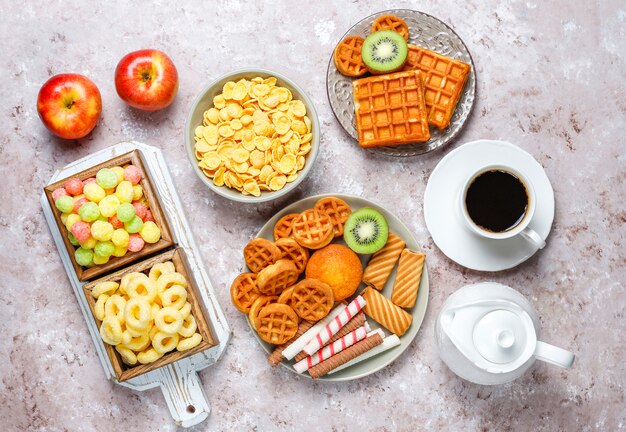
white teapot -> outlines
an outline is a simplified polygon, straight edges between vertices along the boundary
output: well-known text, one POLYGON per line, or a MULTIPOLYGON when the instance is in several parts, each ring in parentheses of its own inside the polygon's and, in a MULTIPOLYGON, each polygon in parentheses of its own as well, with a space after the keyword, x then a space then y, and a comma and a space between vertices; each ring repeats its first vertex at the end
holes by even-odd
POLYGON ((453 293, 444 303, 435 323, 435 335, 440 356, 450 369, 462 378, 478 384, 490 385, 506 383, 523 375, 537 359, 565 368, 571 367, 575 357, 571 352, 537 340, 538 319, 530 303, 517 291, 504 285, 492 282, 486 282, 466 286, 453 293))

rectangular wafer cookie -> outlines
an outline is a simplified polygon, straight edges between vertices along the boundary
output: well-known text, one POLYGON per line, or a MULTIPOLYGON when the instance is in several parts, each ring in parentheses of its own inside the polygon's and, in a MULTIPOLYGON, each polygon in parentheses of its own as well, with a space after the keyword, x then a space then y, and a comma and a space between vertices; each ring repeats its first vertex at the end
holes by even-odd
POLYGON ((406 244, 401 238, 390 232, 389 232, 387 242, 384 247, 372 255, 365 269, 363 276, 363 283, 378 290, 382 290, 400 255, 406 244))
POLYGON ((408 249, 404 249, 401 253, 395 278, 391 300, 395 305, 405 308, 412 308, 415 304, 417 297, 420 282, 425 260, 425 254, 421 252, 412 251, 408 249))
POLYGON ((398 336, 402 336, 410 326, 412 322, 412 315, 407 312, 403 309, 397 306, 390 300, 374 289, 366 288, 360 295, 367 301, 364 309, 364 313, 387 329, 398 336))

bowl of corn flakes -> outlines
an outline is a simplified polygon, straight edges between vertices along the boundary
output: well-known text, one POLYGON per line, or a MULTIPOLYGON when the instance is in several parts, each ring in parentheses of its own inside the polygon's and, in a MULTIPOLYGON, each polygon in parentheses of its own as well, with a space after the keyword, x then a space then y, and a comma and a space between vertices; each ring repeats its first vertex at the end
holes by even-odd
POLYGON ((288 78, 278 73, 260 69, 242 69, 220 76, 199 94, 194 102, 186 123, 185 138, 186 150, 195 172, 206 185, 218 194, 234 201, 256 203, 274 200, 294 190, 310 171, 319 151, 319 122, 313 103, 300 87, 288 78))

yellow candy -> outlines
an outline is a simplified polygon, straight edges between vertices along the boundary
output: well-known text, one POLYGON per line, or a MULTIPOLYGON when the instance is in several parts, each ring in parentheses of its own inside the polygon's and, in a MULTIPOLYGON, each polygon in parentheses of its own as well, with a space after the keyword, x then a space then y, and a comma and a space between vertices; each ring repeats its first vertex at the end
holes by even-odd
POLYGON ((112 167, 111 170, 114 171, 117 176, 117 182, 118 184, 122 181, 124 180, 124 170, 123 168, 119 166, 114 166, 116 167, 112 167))
POLYGON ((103 321, 100 328, 100 334, 104 342, 111 345, 116 345, 120 343, 122 339, 122 330, 120 321, 114 316, 106 317, 103 321))
POLYGON ((161 231, 155 223, 151 221, 148 221, 143 224, 142 228, 139 233, 142 239, 147 243, 152 244, 156 243, 160 240, 161 236, 161 231))
POLYGON ((64 223, 68 231, 70 231, 73 224, 81 220, 79 215, 75 213, 70 213, 72 214, 64 214, 62 215, 67 217, 64 223))
POLYGON ((137 184, 138 185, 133 185, 133 200, 140 200, 143 196, 143 189, 141 185, 137 184))
POLYGON ((85 198, 93 202, 97 203, 104 198, 106 194, 105 190, 96 183, 92 182, 85 185, 83 191, 85 198))
POLYGON ((138 360, 137 361, 137 357, 133 351, 123 345, 117 345, 115 348, 116 350, 120 355, 124 363, 130 366, 136 365, 138 360))
POLYGON ((94 253, 93 259, 93 263, 97 265, 100 265, 105 264, 109 261, 110 257, 103 257, 99 255, 95 254, 94 253))
POLYGON ((197 346, 202 342, 202 336, 198 333, 194 333, 192 337, 181 339, 179 342, 177 346, 177 350, 179 351, 183 351, 188 350, 197 346))
POLYGON ((89 237, 85 242, 81 243, 81 247, 85 249, 93 249, 95 246, 97 242, 97 240, 93 237, 89 237))
POLYGON ((127 248, 125 247, 123 247, 115 246, 115 248, 112 254, 112 256, 116 257, 120 257, 124 256, 127 252, 127 248))
POLYGON ((92 296, 97 299, 103 294, 109 295, 109 296, 115 293, 119 286, 119 284, 115 282, 111 281, 104 281, 106 282, 101 282, 95 285, 91 292, 92 296))
POLYGON ((179 342, 179 338, 178 334, 169 334, 158 331, 154 336, 152 340, 152 345, 154 349, 157 353, 164 354, 170 351, 174 350, 179 342))
POLYGON ((134 195, 133 186, 131 182, 125 180, 120 182, 116 189, 115 194, 120 202, 132 202, 134 195))
POLYGON ((100 241, 106 241, 111 240, 114 230, 114 229, 111 223, 99 220, 95 220, 91 226, 91 233, 93 238, 100 241))
POLYGON ((149 348, 149 349, 142 351, 141 352, 137 354, 137 359, 139 363, 144 364, 152 363, 162 357, 163 355, 156 352, 154 348, 149 348))
POLYGON ((104 320, 105 316, 105 309, 104 309, 106 302, 109 298, 110 296, 106 294, 101 294, 98 298, 95 304, 94 310, 94 314, 97 319, 101 321, 104 320))
POLYGON ((61 221, 65 226, 69 215, 70 214, 64 213, 62 213, 61 216, 61 221))
POLYGON ((98 204, 101 215, 108 218, 116 214, 117 208, 119 207, 120 203, 119 199, 114 195, 108 195, 101 200, 98 204))
POLYGON ((129 242, 129 236, 128 232, 121 228, 115 230, 114 231, 111 237, 111 240, 116 247, 125 248, 128 246, 129 242))

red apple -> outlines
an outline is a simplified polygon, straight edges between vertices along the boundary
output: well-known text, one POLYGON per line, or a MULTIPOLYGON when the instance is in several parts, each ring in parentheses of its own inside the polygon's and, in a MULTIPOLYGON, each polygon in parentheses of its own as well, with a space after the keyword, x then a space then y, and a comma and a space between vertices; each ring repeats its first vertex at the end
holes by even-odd
POLYGON ((79 74, 60 74, 52 77, 42 86, 39 92, 37 102, 37 109, 40 117, 47 129, 58 136, 65 139, 77 139, 85 137, 93 130, 101 114, 102 108, 101 95, 96 85, 88 78, 79 74))
POLYGON ((118 64, 115 71, 115 83, 117 92, 121 99, 131 106, 142 110, 153 111, 165 108, 173 102, 178 90, 178 75, 176 67, 170 58, 164 52, 154 49, 145 49, 130 53, 123 57, 118 64))

